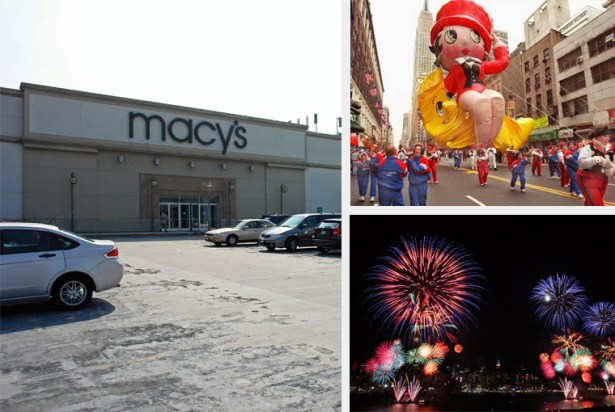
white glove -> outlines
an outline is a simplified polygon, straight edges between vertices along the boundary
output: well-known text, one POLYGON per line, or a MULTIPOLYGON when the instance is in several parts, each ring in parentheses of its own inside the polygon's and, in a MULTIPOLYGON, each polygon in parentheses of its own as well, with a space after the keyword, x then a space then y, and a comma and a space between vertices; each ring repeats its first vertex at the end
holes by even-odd
POLYGON ((605 158, 600 156, 594 156, 592 157, 596 165, 603 166, 605 165, 605 158))
POLYGON ((610 160, 609 158, 603 158, 603 167, 606 169, 613 169, 614 165, 613 164, 610 160))
POLYGON ((600 170, 608 177, 611 178, 615 175, 615 168, 609 168, 608 169, 604 169, 600 170))

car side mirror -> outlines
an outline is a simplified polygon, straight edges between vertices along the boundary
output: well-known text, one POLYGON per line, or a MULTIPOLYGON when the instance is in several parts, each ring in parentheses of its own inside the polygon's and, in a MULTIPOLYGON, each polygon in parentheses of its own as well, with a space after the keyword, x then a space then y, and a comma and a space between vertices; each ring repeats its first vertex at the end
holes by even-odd
POLYGON ((301 226, 301 228, 306 228, 307 226, 307 224, 306 223, 302 223, 301 226))

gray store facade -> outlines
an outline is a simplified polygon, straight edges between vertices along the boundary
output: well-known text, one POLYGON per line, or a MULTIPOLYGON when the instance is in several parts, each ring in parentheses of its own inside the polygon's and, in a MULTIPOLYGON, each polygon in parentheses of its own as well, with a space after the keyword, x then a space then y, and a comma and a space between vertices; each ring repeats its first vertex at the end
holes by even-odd
POLYGON ((22 83, 19 90, 0 88, 0 220, 9 221, 48 222, 79 233, 138 232, 159 231, 161 214, 167 215, 169 229, 173 231, 200 231, 235 223, 238 219, 253 218, 272 213, 341 212, 341 136, 310 132, 307 126, 219 112, 22 83))

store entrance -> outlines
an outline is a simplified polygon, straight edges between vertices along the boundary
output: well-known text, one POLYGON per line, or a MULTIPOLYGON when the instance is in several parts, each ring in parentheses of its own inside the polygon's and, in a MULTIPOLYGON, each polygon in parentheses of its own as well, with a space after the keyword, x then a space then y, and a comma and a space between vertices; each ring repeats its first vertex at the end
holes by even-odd
POLYGON ((168 231, 206 231, 212 228, 219 227, 218 205, 217 199, 189 198, 179 198, 181 197, 171 198, 166 197, 161 199, 159 206, 161 216, 164 212, 168 217, 168 231), (201 201, 206 199, 206 203, 201 201))

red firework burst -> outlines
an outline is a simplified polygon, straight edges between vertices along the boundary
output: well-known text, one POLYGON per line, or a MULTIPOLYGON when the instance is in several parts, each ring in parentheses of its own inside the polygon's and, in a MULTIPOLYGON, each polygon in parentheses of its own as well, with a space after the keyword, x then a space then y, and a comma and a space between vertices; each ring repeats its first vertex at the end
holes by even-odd
POLYGON ((422 342, 434 342, 441 340, 456 343, 460 328, 476 322, 474 313, 482 300, 479 294, 484 289, 477 284, 483 277, 477 264, 464 249, 450 242, 425 237, 421 239, 412 238, 409 242, 403 239, 400 247, 391 248, 387 256, 382 257, 383 264, 374 266, 364 279, 370 284, 364 295, 368 310, 376 321, 380 322, 382 328, 391 330, 395 334, 408 337, 418 336, 422 342))

